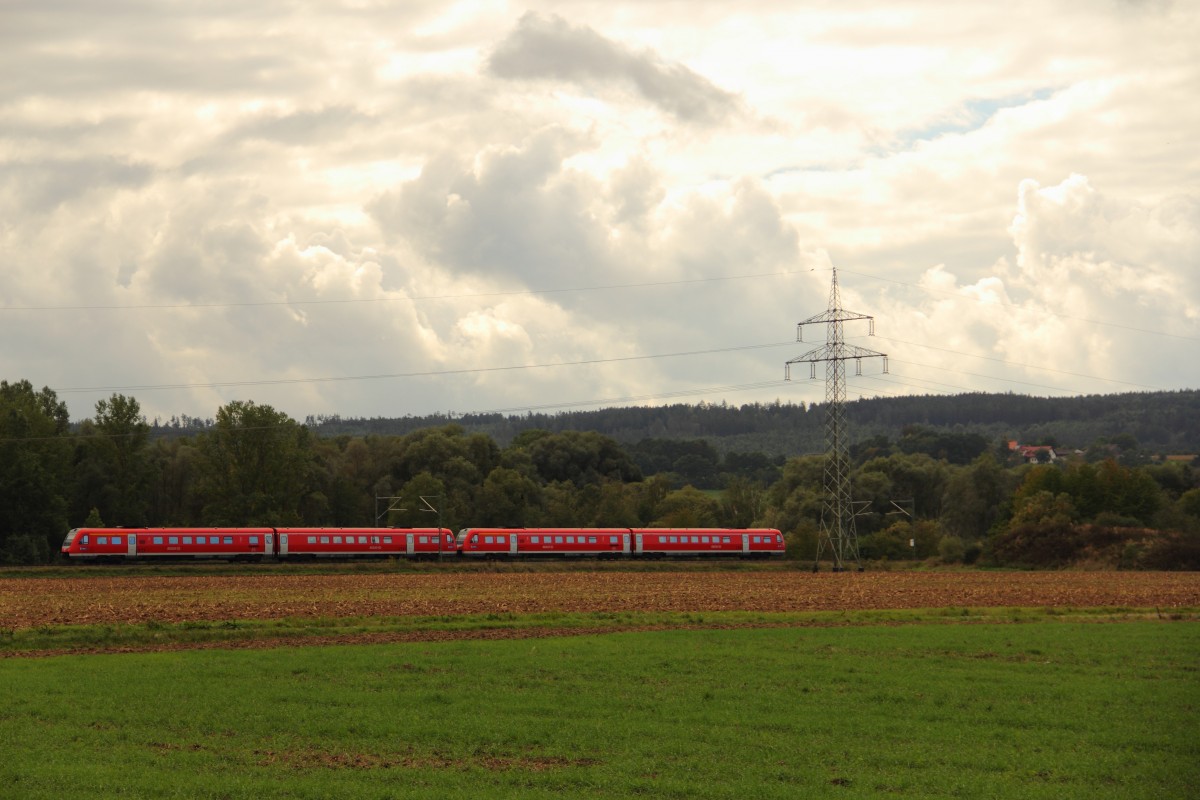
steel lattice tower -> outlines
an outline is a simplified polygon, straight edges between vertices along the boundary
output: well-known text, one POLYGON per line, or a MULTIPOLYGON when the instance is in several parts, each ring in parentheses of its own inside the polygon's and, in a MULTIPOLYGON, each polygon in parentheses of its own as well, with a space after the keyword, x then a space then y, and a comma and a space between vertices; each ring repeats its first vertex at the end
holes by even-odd
POLYGON ((813 570, 818 570, 821 557, 827 548, 833 559, 835 572, 842 571, 852 562, 858 569, 862 569, 855 526, 855 510, 852 498, 846 417, 846 360, 855 360, 856 375, 862 375, 862 358, 879 357, 883 358, 883 372, 887 373, 887 354, 844 343, 843 326, 846 321, 868 320, 870 335, 874 335, 874 317, 842 309, 836 269, 834 267, 828 309, 799 323, 797 327, 797 341, 803 341, 804 325, 826 324, 826 344, 785 362, 785 379, 791 380, 791 364, 810 363, 810 378, 816 378, 817 362, 825 362, 826 394, 824 492, 820 533, 813 570))

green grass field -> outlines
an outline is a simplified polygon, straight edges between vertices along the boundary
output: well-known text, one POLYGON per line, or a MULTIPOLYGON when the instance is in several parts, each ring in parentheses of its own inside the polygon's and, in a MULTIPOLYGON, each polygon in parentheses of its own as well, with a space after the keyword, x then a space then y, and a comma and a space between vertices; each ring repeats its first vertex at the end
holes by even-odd
POLYGON ((261 650, 215 650, 1 660, 0 676, 0 798, 168 797, 173 798, 631 797, 724 798, 868 797, 1192 798, 1200 779, 1197 712, 1200 707, 1200 627, 1193 622, 1086 622, 1045 620, 1015 624, 921 624, 827 628, 673 630, 559 638, 261 650))

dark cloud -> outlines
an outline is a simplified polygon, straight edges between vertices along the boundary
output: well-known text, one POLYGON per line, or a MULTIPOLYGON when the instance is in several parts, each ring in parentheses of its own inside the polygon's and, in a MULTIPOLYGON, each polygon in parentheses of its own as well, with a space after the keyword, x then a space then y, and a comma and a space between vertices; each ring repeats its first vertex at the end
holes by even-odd
POLYGON ((659 176, 648 161, 638 157, 630 162, 623 168, 614 173, 610 181, 609 200, 616 208, 615 221, 620 224, 626 224, 638 229, 642 229, 651 210, 663 200, 666 193, 659 176))
POLYGON ((311 110, 299 111, 282 115, 267 113, 258 115, 230 131, 227 138, 234 140, 257 139, 291 145, 310 145, 344 138, 350 129, 374 123, 373 117, 347 105, 340 105, 311 110))
POLYGON ((487 64, 493 74, 506 79, 546 79, 582 83, 622 83, 633 86, 643 97, 666 112, 686 121, 711 124, 719 122, 738 112, 739 102, 736 96, 721 89, 682 64, 662 62, 650 53, 635 53, 585 26, 573 27, 558 16, 543 17, 532 12, 521 17, 516 29, 495 48, 487 64))
POLYGON ((532 285, 563 284, 583 279, 601 269, 610 270, 604 232, 588 209, 596 190, 588 178, 563 171, 563 160, 577 148, 576 138, 561 129, 549 129, 535 135, 521 147, 484 153, 477 169, 446 155, 429 160, 418 178, 376 199, 367 207, 390 239, 403 238, 425 257, 460 273, 518 277, 532 285))
POLYGON ((21 212, 46 213, 65 203, 96 190, 105 189, 137 188, 148 182, 154 174, 153 168, 147 164, 106 157, 90 157, 70 159, 49 159, 35 162, 31 161, 0 162, 0 187, 11 192, 21 212))

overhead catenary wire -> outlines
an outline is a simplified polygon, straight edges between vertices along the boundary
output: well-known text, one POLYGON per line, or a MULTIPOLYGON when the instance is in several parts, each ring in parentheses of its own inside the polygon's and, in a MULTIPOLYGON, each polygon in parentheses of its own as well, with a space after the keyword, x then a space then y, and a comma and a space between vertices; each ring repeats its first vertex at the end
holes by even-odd
MULTIPOLYGON (((291 298, 279 300, 229 301, 201 303, 66 304, 60 305, 0 306, 0 312, 117 311, 283 307, 414 302, 564 294, 609 291, 636 288, 648 288, 796 276, 830 269, 822 267, 797 270, 783 270, 756 273, 569 287, 503 290, 484 292, 416 295, 398 294, 393 296, 366 298, 291 298)), ((957 291, 938 290, 923 285, 850 269, 842 268, 843 273, 910 288, 928 294, 952 297, 985 305, 996 305, 1009 308, 1023 308, 1022 304, 987 300, 957 291)), ((1041 309, 1039 313, 1052 317, 1188 341, 1200 341, 1200 337, 1138 327, 1116 322, 1087 318, 1041 309)))
POLYGON ((352 376, 338 376, 187 383, 84 387, 69 387, 57 391, 61 393, 83 393, 138 390, 145 391, 262 386, 327 383, 333 382, 445 376, 467 374, 477 374, 588 365, 704 355, 750 350, 794 346, 794 342, 778 342, 681 352, 637 355, 532 364, 407 372, 352 376))
MULTIPOLYGON (((794 341, 668 353, 650 354, 530 364, 362 375, 216 381, 188 383, 141 384, 67 387, 58 391, 64 394, 94 393, 124 391, 156 391, 287 385, 450 376, 589 365, 714 354, 759 349, 793 346, 794 341)), ((311 305, 473 298, 597 291, 753 279, 806 274, 816 270, 808 269, 676 280, 518 291, 374 298, 255 301, 241 303, 173 304, 134 306, 75 306, 5 307, 0 310, 127 310, 162 308, 203 308, 311 305)), ((515 405, 505 408, 468 413, 493 413, 570 408, 609 403, 625 403, 710 394, 723 391, 744 391, 771 386, 774 381, 727 387, 716 387, 615 398, 573 400, 568 402, 515 405)), ((881 335, 880 340, 988 361, 1010 367, 1033 370, 1151 390, 1163 388, 1135 382, 1018 362, 881 335)), ((958 373, 967 376, 1069 394, 1081 393, 1076 390, 912 361, 908 362, 893 357, 893 363, 958 373)), ((931 291, 926 287, 845 269, 847 273, 931 291)), ((894 384, 929 392, 940 390, 893 380, 894 384)), ((964 392, 979 391, 923 379, 916 379, 964 392)), ((958 292, 941 292, 964 299, 990 303, 958 292)), ((1095 324, 1109 324, 1102 321, 1058 315, 1095 324)), ((1174 336, 1185 340, 1195 337, 1174 336)))

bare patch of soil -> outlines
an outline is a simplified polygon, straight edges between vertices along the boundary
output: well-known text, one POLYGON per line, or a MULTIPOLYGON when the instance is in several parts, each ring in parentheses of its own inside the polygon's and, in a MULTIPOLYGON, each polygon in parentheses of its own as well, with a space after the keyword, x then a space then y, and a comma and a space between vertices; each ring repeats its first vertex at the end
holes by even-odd
MULTIPOLYGON (((777 612, 990 607, 1192 609, 1200 607, 1200 573, 1090 572, 918 572, 814 573, 781 571, 578 572, 278 575, 151 577, 102 575, 62 579, 0 579, 0 631, 82 624, 140 624, 304 618, 439 616, 565 612, 704 612, 727 611, 777 612)), ((616 624, 595 629, 501 628, 465 631, 429 630, 193 644, 164 644, 163 648, 233 648, 574 635, 634 629, 616 624)), ((117 647, 103 652, 145 651, 146 647, 117 647)))

